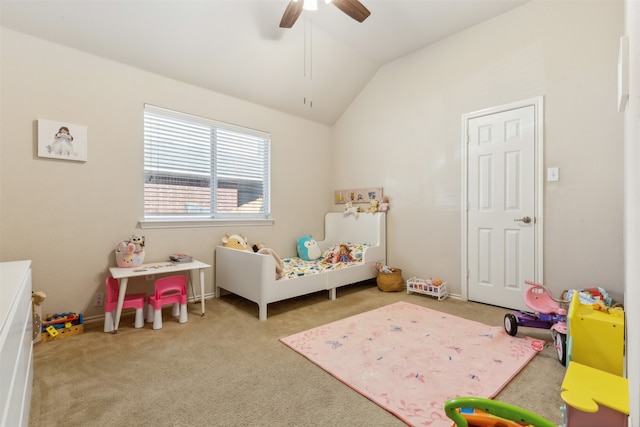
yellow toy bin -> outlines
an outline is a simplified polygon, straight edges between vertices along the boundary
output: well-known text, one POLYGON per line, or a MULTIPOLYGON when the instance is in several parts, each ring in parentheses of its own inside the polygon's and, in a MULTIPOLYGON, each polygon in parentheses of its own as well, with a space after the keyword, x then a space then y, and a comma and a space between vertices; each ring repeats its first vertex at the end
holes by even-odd
POLYGON ((568 314, 569 338, 567 346, 568 362, 572 361, 619 376, 623 376, 624 360, 624 312, 620 310, 612 310, 609 314, 595 309, 590 305, 580 303, 577 291, 573 297, 568 314))

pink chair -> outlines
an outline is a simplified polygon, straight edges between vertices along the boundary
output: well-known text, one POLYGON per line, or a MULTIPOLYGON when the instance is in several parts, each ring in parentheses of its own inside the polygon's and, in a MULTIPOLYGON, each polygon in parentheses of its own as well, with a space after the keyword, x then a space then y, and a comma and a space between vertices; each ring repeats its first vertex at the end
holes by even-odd
MULTIPOLYGON (((118 280, 112 277, 108 277, 106 281, 105 324, 104 325, 104 332, 112 332, 114 329, 114 319, 119 296, 119 284, 118 280)), ((123 304, 123 310, 132 308, 136 309, 134 328, 140 328, 144 327, 144 308, 147 297, 146 293, 137 293, 133 294, 126 294, 123 304)))
POLYGON ((155 295, 148 296, 147 322, 153 322, 153 330, 162 329, 162 307, 171 304, 173 305, 172 314, 175 317, 179 317, 179 323, 185 323, 188 321, 187 312, 187 303, 186 286, 187 280, 186 276, 171 276, 156 280, 155 285, 155 295))

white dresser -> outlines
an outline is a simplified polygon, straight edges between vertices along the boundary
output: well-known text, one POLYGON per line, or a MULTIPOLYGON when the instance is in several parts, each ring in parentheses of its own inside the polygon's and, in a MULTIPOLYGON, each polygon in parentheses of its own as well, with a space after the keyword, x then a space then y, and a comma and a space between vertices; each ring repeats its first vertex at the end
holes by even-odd
POLYGON ((0 262, 0 418, 0 427, 9 427, 28 426, 33 374, 33 327, 31 295, 32 291, 31 266, 31 261, 0 262))

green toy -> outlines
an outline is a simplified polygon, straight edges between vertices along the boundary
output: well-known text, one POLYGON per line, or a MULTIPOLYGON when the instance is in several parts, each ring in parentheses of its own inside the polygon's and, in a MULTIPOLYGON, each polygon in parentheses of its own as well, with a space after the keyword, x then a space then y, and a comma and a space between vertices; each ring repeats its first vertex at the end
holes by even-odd
POLYGON ((538 415, 521 408, 506 403, 484 398, 472 397, 459 397, 450 400, 445 403, 444 407, 446 415, 455 422, 456 427, 470 427, 481 426, 483 427, 520 425, 539 427, 557 427, 556 425, 544 418, 538 415), (471 409, 477 409, 483 412, 468 411, 471 409), (504 420, 514 421, 516 423, 508 423, 504 420))

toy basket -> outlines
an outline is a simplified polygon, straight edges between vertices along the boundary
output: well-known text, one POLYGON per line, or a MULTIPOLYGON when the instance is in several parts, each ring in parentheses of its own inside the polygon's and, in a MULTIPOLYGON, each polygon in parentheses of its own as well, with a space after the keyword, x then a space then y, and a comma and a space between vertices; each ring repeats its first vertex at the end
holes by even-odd
POLYGON ((145 256, 145 252, 143 250, 129 254, 120 252, 117 249, 115 252, 116 258, 116 262, 118 267, 138 267, 143 264, 145 256))
POLYGON ((404 290, 404 285, 402 275, 402 270, 397 268, 391 268, 391 273, 385 273, 379 272, 376 279, 378 288, 382 291, 387 292, 395 292, 404 290))

